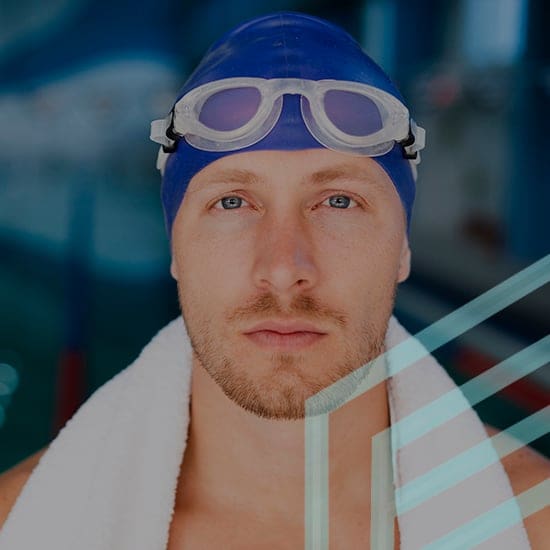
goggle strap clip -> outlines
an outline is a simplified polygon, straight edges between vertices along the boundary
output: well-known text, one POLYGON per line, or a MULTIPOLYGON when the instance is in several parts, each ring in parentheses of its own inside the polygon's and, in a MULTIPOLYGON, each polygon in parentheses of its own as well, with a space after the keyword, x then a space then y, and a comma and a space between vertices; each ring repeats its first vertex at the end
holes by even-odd
POLYGON ((174 132, 174 113, 173 108, 169 115, 163 119, 155 120, 151 123, 151 129, 150 136, 151 140, 162 145, 162 150, 166 153, 171 153, 175 151, 177 143, 181 136, 180 136, 174 132))
POLYGON ((171 153, 175 151, 177 147, 177 143, 181 136, 174 132, 174 109, 171 109, 169 116, 170 121, 166 129, 165 133, 170 143, 166 145, 163 145, 163 151, 166 153, 171 153))
POLYGON ((425 130, 418 126, 411 118, 409 126, 409 132, 407 138, 398 142, 402 146, 404 158, 408 159, 417 164, 420 162, 420 156, 419 151, 425 147, 425 130))

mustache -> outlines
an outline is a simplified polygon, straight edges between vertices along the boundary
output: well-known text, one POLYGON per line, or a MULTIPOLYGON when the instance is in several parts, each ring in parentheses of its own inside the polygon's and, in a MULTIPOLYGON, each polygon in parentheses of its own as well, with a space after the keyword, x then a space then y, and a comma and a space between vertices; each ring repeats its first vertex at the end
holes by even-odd
POLYGON ((348 318, 346 314, 340 311, 321 305, 316 299, 309 295, 303 294, 296 295, 293 299, 288 309, 283 308, 278 300, 273 293, 267 292, 252 300, 248 303, 232 312, 227 318, 228 322, 239 321, 264 320, 269 317, 275 316, 283 318, 294 318, 298 317, 304 321, 325 320, 329 319, 334 321, 338 326, 343 327, 347 324, 348 318))

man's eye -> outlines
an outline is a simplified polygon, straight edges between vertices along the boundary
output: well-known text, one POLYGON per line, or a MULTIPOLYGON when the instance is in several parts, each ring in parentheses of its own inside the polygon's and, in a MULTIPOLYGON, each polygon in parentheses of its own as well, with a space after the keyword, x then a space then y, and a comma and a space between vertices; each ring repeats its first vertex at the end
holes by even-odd
POLYGON ((341 209, 347 209, 351 202, 357 205, 356 201, 350 197, 346 195, 332 195, 325 200, 322 204, 326 203, 326 201, 329 201, 330 206, 341 209))
POLYGON ((221 204, 223 210, 235 209, 239 208, 245 200, 238 196, 228 196, 222 198, 216 202, 213 206, 214 207, 219 204, 221 204))

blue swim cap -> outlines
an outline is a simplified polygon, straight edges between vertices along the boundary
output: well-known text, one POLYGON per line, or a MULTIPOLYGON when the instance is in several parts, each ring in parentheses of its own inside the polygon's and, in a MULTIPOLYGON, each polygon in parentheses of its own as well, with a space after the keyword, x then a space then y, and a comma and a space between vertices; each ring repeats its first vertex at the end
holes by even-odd
MULTIPOLYGON (((285 12, 259 17, 237 27, 212 45, 178 94, 177 100, 202 84, 232 77, 282 78, 287 77, 315 80, 328 79, 358 82, 370 85, 389 93, 404 103, 403 99, 396 87, 380 67, 363 52, 359 44, 344 30, 324 20, 303 14, 285 12)), ((299 150, 325 147, 310 134, 305 125, 300 111, 299 96, 285 94, 281 116, 272 131, 257 143, 235 151, 212 152, 195 148, 183 138, 178 140, 174 150, 167 159, 162 180, 161 194, 167 231, 170 238, 173 223, 187 187, 193 176, 212 162, 227 155, 258 150, 299 150)), ((409 232, 412 207, 415 195, 415 178, 410 161, 405 157, 402 145, 396 143, 388 153, 373 158, 386 172, 394 184, 404 208, 409 232)))

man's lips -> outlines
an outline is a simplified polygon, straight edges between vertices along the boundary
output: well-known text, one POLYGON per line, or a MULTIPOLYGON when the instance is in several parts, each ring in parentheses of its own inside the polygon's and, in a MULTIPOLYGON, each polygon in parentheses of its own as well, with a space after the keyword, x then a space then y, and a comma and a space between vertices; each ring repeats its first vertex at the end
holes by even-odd
POLYGON ((245 331, 245 334, 249 334, 262 331, 268 331, 283 334, 299 333, 301 332, 319 334, 326 334, 325 332, 310 323, 299 321, 285 321, 271 320, 262 322, 245 331))
POLYGON ((298 321, 285 322, 272 320, 260 323, 256 325, 244 333, 248 338, 261 347, 269 348, 271 349, 276 348, 288 351, 292 350, 296 350, 314 343, 327 335, 321 330, 310 323, 298 321))

